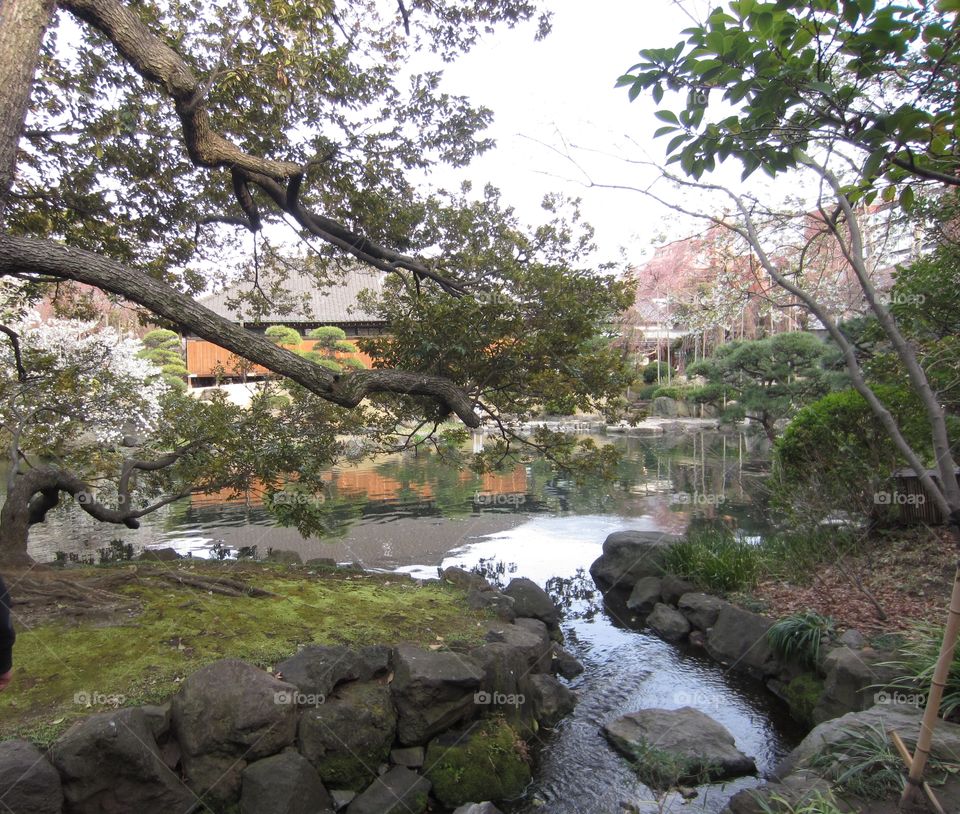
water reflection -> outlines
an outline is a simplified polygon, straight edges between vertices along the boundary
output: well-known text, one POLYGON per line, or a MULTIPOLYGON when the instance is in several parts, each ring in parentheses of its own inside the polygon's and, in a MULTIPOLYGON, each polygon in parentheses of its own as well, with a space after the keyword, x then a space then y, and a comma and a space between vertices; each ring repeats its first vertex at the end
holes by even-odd
POLYGON ((46 523, 31 530, 31 555, 43 562, 59 556, 94 561, 128 549, 136 556, 145 546, 170 546, 193 556, 234 556, 242 550, 263 556, 271 549, 296 550, 303 558, 328 557, 381 569, 441 559, 448 550, 478 536, 507 530, 531 516, 600 514, 647 519, 658 528, 681 533, 690 521, 719 520, 753 535, 763 532, 763 520, 754 495, 768 456, 759 437, 713 431, 652 437, 615 437, 606 439, 622 450, 623 458, 613 482, 575 481, 560 475, 543 459, 515 465, 507 471, 480 476, 448 467, 434 455, 398 455, 330 469, 318 513, 322 519, 322 533, 304 538, 295 529, 279 527, 265 508, 258 490, 240 496, 230 492, 188 498, 144 519, 142 529, 132 530, 97 523, 68 503, 53 512, 46 523))

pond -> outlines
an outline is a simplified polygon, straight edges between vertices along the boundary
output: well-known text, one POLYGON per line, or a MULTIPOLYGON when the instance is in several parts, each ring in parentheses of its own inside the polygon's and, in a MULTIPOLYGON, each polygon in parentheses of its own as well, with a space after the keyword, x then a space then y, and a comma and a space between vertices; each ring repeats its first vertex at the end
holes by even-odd
POLYGON ((571 684, 581 699, 574 713, 548 736, 530 790, 510 811, 558 814, 620 814, 628 802, 641 811, 720 812, 733 792, 759 783, 756 777, 700 787, 697 799, 657 801, 599 735, 602 724, 643 707, 695 706, 729 728, 740 749, 755 758, 761 776, 795 745, 802 734, 787 716, 784 705, 757 683, 729 673, 704 655, 629 626, 604 606, 587 571, 609 533, 628 528, 681 532, 691 523, 722 522, 746 537, 759 537, 766 529, 760 496, 768 459, 765 442, 756 436, 712 431, 693 431, 646 437, 609 437, 624 455, 614 483, 575 483, 558 476, 544 460, 519 463, 507 472, 484 476, 452 471, 430 456, 397 456, 331 470, 324 510, 327 535, 303 539, 296 530, 278 528, 258 501, 213 496, 183 501, 146 521, 140 530, 105 528, 68 506, 56 509, 48 523, 32 531, 30 554, 41 561, 59 558, 93 560, 131 555, 146 546, 171 546, 192 556, 264 555, 271 549, 296 550, 302 558, 323 557, 426 577, 451 564, 480 568, 503 585, 515 576, 527 576, 546 588, 566 610, 562 627, 567 646, 584 664, 587 670, 571 684))

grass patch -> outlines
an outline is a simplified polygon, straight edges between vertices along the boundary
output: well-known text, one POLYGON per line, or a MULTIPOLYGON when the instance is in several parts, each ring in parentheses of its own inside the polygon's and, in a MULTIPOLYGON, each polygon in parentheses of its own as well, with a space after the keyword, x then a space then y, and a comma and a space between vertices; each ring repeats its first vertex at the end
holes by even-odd
POLYGON ((823 642, 832 635, 835 625, 832 619, 811 611, 803 611, 778 620, 767 632, 767 638, 776 655, 787 661, 796 661, 803 666, 815 668, 819 661, 823 642))
MULTIPOLYGON (((897 678, 890 683, 890 687, 912 693, 922 692, 926 693, 931 685, 935 668, 944 634, 944 626, 928 623, 918 623, 901 643, 897 652, 898 658, 886 663, 899 671, 897 678)), ((960 710, 960 647, 954 653, 944 689, 940 707, 940 714, 945 718, 956 719, 960 710)))
POLYGON ((72 622, 57 618, 26 628, 19 626, 15 654, 14 684, 0 695, 0 737, 23 736, 45 746, 79 717, 106 708, 159 702, 174 694, 183 678, 203 665, 229 656, 268 668, 308 643, 356 645, 407 642, 421 645, 480 641, 480 622, 486 615, 467 609, 462 591, 439 582, 422 585, 396 575, 320 574, 265 564, 177 563, 172 569, 211 577, 221 573, 277 595, 253 598, 225 596, 185 587, 123 567, 76 569, 63 574, 75 585, 102 576, 106 570, 130 574, 113 591, 137 602, 142 610, 119 614, 112 618, 72 622))
POLYGON ((853 547, 852 539, 847 532, 832 529, 805 534, 793 533, 774 533, 755 543, 739 539, 725 526, 703 526, 689 530, 685 538, 667 551, 664 562, 664 571, 685 578, 712 592, 727 594, 751 590, 762 580, 771 578, 794 582, 809 579, 821 563, 833 561, 853 547))
POLYGON ((708 782, 716 771, 716 767, 699 759, 667 751, 644 742, 637 748, 634 758, 633 767, 638 779, 654 792, 666 792, 682 784, 701 785, 708 782))

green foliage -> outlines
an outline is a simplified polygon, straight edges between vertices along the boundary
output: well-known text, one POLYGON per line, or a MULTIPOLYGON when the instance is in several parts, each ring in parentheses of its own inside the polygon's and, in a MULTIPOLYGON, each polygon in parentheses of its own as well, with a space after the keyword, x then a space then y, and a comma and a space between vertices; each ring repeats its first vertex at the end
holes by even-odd
MULTIPOLYGON (((842 736, 838 741, 826 743, 823 749, 811 758, 810 765, 826 776, 838 793, 867 799, 882 800, 898 794, 902 791, 906 776, 906 771, 903 760, 890 738, 882 722, 849 727, 842 731, 842 736)), ((925 778, 933 785, 941 784, 944 779, 944 762, 931 756, 925 778)))
POLYGON ((342 358, 336 354, 357 354, 357 347, 351 342, 345 340, 346 334, 342 329, 334 326, 323 326, 311 330, 306 337, 315 341, 310 351, 306 352, 304 356, 312 361, 337 373, 342 373, 344 369, 353 370, 364 369, 365 366, 361 360, 355 357, 342 358))
POLYGON ((663 362, 653 362, 642 368, 643 372, 643 381, 647 384, 657 383, 661 380, 666 381, 670 374, 670 366, 663 362))
POLYGON ((749 417, 759 423, 770 438, 774 438, 776 422, 791 415, 803 405, 825 394, 837 383, 841 375, 836 372, 838 356, 834 347, 805 332, 779 334, 761 340, 738 340, 720 346, 710 358, 692 366, 696 375, 703 375, 708 379, 710 389, 701 395, 704 400, 708 397, 717 402, 724 398, 735 401, 735 405, 728 406, 726 417, 738 419, 749 417))
MULTIPOLYGON (((873 516, 877 510, 873 495, 889 483, 890 475, 906 463, 862 396, 854 390, 848 389, 829 394, 800 410, 793 418, 774 448, 773 495, 775 503, 790 512, 825 515, 837 507, 873 516)), ((911 446, 923 456, 929 455, 931 449, 930 432, 919 398, 911 391, 897 387, 875 385, 873 389, 878 398, 890 410, 911 446)))
POLYGON ((728 530, 716 527, 705 527, 689 531, 684 539, 667 550, 664 562, 664 572, 684 577, 707 589, 722 593, 734 592, 751 588, 755 585, 761 573, 763 553, 758 546, 735 538, 728 530))
POLYGON ((800 801, 794 802, 779 794, 775 794, 768 799, 757 799, 762 814, 845 814, 846 809, 841 809, 832 792, 816 791, 812 793, 804 795, 800 801))
POLYGON ((661 749, 643 740, 634 751, 633 766, 638 778, 648 787, 655 792, 664 792, 682 785, 699 785, 709 782, 716 768, 702 759, 661 749))
MULTIPOLYGON (((796 166, 807 152, 844 142, 863 155, 862 190, 869 190, 881 179, 896 185, 924 173, 954 174, 957 151, 957 103, 951 80, 960 68, 960 57, 953 45, 953 14, 930 4, 875 3, 870 0, 827 0, 815 3, 792 0, 772 4, 746 0, 730 0, 710 13, 704 23, 692 26, 675 46, 641 50, 641 59, 618 82, 628 88, 631 101, 647 89, 659 105, 667 90, 681 94, 678 105, 656 112, 663 125, 656 135, 672 137, 666 151, 685 173, 697 178, 731 156, 742 162, 744 178, 759 168, 772 175, 796 166)), ((912 204, 912 189, 907 185, 899 198, 906 209, 912 204)), ((877 194, 867 193, 867 203, 877 194)))
POLYGON ((302 338, 300 334, 296 329, 283 325, 271 325, 265 331, 265 335, 278 346, 294 350, 298 349, 302 342, 302 338))
POLYGON ((834 620, 811 611, 802 611, 780 619, 767 631, 767 638, 774 652, 784 660, 795 662, 803 666, 814 668, 819 663, 822 644, 832 636, 834 629, 834 620))
MULTIPOLYGON (((887 664, 901 673, 890 683, 890 687, 900 689, 907 693, 925 692, 930 687, 944 634, 944 626, 927 623, 919 623, 911 629, 905 641, 900 646, 896 658, 887 664)), ((954 652, 940 707, 940 714, 944 717, 954 718, 960 708, 960 648, 954 652)))

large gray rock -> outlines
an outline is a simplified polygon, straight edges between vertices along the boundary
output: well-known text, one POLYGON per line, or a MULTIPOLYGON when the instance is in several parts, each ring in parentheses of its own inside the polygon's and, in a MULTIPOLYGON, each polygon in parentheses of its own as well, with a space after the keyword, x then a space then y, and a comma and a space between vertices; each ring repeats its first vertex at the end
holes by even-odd
POLYGON ((541 587, 531 580, 526 578, 514 578, 503 591, 504 595, 510 597, 514 600, 514 610, 517 616, 539 619, 551 628, 557 628, 561 616, 559 610, 550 597, 541 587))
POLYGON ((397 720, 389 688, 377 683, 354 683, 346 686, 318 706, 305 709, 301 716, 298 731, 299 750, 316 769, 325 786, 359 791, 375 779, 377 767, 386 760, 395 737, 397 720))
POLYGON ((777 674, 781 668, 768 641, 767 632, 774 622, 768 618, 727 604, 720 612, 714 624, 708 631, 706 649, 711 656, 734 670, 742 671, 760 678, 777 674))
POLYGON ((351 802, 347 810, 347 814, 421 814, 426 810, 431 784, 427 779, 408 769, 397 766, 382 775, 368 788, 351 802))
POLYGON ((576 657, 557 643, 553 643, 551 647, 551 672, 555 672, 567 680, 571 680, 584 672, 584 666, 576 657))
POLYGON ((241 773, 248 763, 277 753, 294 741, 297 723, 296 686, 276 679, 264 671, 237 659, 225 659, 203 667, 186 678, 171 705, 173 731, 182 751, 182 763, 187 782, 194 791, 221 805, 236 801, 240 790, 241 773))
POLYGON ((552 676, 548 674, 536 674, 527 677, 524 687, 530 695, 534 716, 539 723, 548 727, 554 727, 573 710, 576 704, 576 697, 572 691, 552 676))
POLYGON ((627 530, 609 534, 603 545, 603 554, 590 566, 590 573, 597 584, 603 589, 615 588, 630 589, 639 579, 649 576, 660 576, 664 573, 663 560, 665 552, 680 539, 674 535, 656 531, 627 530))
POLYGON ((468 571, 462 568, 454 566, 450 566, 442 571, 441 575, 443 580, 468 591, 473 589, 485 592, 490 592, 494 590, 492 585, 482 576, 476 572, 468 571))
POLYGON ((659 577, 650 576, 639 579, 634 585, 626 604, 629 609, 641 615, 645 615, 651 612, 656 604, 661 601, 661 581, 659 577))
MULTIPOLYGON (((765 784, 757 788, 743 790, 734 795, 721 814, 767 814, 771 811, 783 810, 785 805, 791 806, 791 810, 821 810, 816 805, 818 801, 830 795, 831 783, 803 772, 802 775, 792 776, 783 782, 774 782, 765 784)), ((841 801, 837 801, 839 810, 845 812, 858 812, 864 809, 847 806, 841 801)))
MULTIPOLYGON (((878 704, 862 712, 852 712, 817 725, 803 740, 776 768, 774 774, 778 779, 782 779, 800 769, 806 768, 810 759, 849 738, 850 734, 870 729, 874 732, 896 730, 912 752, 915 747, 924 709, 918 706, 898 704, 878 704)), ((934 732, 931 753, 933 757, 948 763, 960 763, 960 725, 940 720, 934 732)))
POLYGON ((683 594, 678 601, 677 605, 678 609, 690 622, 695 628, 705 631, 714 626, 721 610, 729 604, 715 596, 697 592, 683 594))
POLYGON ((537 655, 536 661, 531 660, 531 672, 549 672, 552 665, 552 645, 555 640, 555 628, 551 630, 547 625, 538 619, 521 617, 516 620, 514 627, 532 634, 538 638, 537 655))
POLYGON ((72 814, 118 814, 135 810, 139 814, 165 814, 188 811, 197 799, 166 764, 156 743, 150 723, 140 708, 128 708, 94 714, 81 720, 67 731, 51 748, 50 757, 60 776, 66 808, 72 814))
POLYGON ((33 744, 24 740, 10 740, 0 742, 0 811, 5 809, 10 812, 28 812, 32 814, 60 814, 63 804, 63 793, 58 773, 33 744))
POLYGON ((289 750, 282 753, 251 763, 242 773, 242 785, 240 803, 240 814, 262 814, 269 811, 273 814, 330 814, 334 811, 333 802, 316 771, 308 761, 295 751, 289 750))
POLYGON ((683 640, 688 634, 690 630, 690 624, 684 615, 677 610, 662 603, 657 603, 647 618, 647 625, 667 641, 675 642, 683 640))
POLYGON ((503 814, 492 802, 483 802, 481 803, 469 803, 461 806, 456 809, 453 814, 503 814))
POLYGON ((630 760, 641 760, 646 750, 652 748, 685 758, 693 772, 707 771, 713 780, 753 773, 756 769, 754 760, 736 749, 734 737, 721 725, 703 713, 691 707, 684 707, 676 710, 646 709, 623 716, 603 727, 603 733, 617 750, 630 760))
POLYGON ((296 686, 304 695, 327 696, 338 684, 349 681, 366 681, 389 671, 390 648, 378 645, 366 647, 355 650, 342 646, 308 645, 293 656, 278 664, 277 669, 285 681, 296 686))
POLYGON ((896 669, 882 664, 891 655, 867 650, 853 650, 848 647, 837 647, 824 658, 823 669, 825 676, 823 692, 813 712, 813 721, 819 723, 849 712, 861 711, 873 707, 878 691, 896 678, 896 669))
POLYGON ((693 584, 675 575, 669 574, 663 577, 661 581, 661 594, 663 602, 669 605, 676 606, 683 595, 689 593, 695 592, 697 588, 693 584))
POLYGON ((478 713, 474 695, 480 688, 484 673, 479 664, 469 656, 452 652, 423 650, 410 645, 400 645, 395 649, 393 659, 395 672, 391 688, 398 715, 398 738, 403 745, 423 744, 436 734, 478 713))
POLYGON ((467 606, 474 610, 490 610, 500 619, 512 623, 517 617, 514 598, 498 591, 473 588, 467 594, 467 606))

